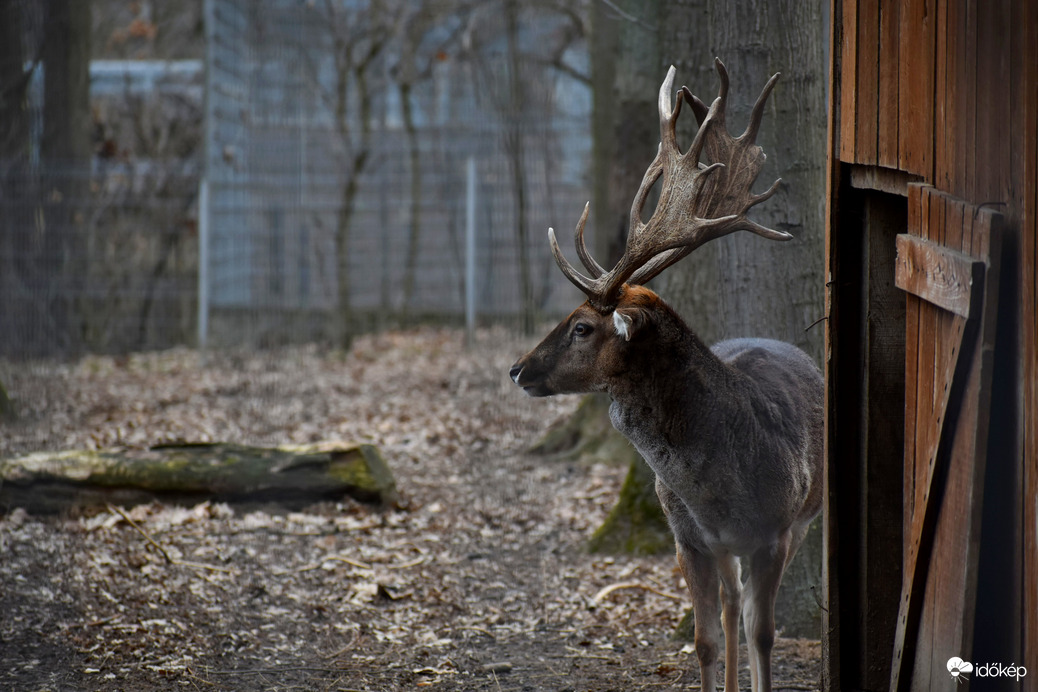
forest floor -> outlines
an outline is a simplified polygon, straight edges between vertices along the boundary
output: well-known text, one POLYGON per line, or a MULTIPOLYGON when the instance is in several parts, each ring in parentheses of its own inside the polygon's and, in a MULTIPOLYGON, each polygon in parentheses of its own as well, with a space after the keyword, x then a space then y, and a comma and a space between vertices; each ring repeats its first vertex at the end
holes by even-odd
MULTIPOLYGON (((161 443, 221 441, 270 446, 336 440, 376 444, 397 477, 400 505, 383 509, 347 500, 299 508, 210 504, 188 507, 154 504, 38 517, 8 506, 0 509, 0 688, 16 690, 410 690, 420 687, 448 690, 658 690, 698 688, 699 670, 692 645, 671 636, 690 602, 672 556, 637 557, 592 555, 583 546, 614 503, 626 469, 604 464, 588 465, 529 455, 526 450, 551 424, 576 408, 577 397, 529 400, 507 378, 508 365, 529 346, 492 329, 466 350, 460 332, 432 329, 359 338, 348 352, 305 346, 258 352, 198 352, 184 349, 120 357, 89 356, 72 362, 0 363, 0 375, 20 415, 0 436, 0 457, 29 451, 77 448, 143 447, 161 443)), ((820 643, 779 637, 775 652, 775 689, 818 690, 820 643)), ((740 686, 750 686, 744 646, 740 686)))

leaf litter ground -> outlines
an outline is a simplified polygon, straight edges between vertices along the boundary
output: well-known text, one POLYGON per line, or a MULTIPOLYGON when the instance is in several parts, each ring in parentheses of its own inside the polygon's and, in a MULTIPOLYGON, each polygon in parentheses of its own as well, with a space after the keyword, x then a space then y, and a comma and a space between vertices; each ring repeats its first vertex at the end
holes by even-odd
MULTIPOLYGON (((271 446, 333 440, 373 443, 381 448, 398 479, 400 507, 383 509, 348 501, 297 508, 228 505, 110 507, 57 517, 32 516, 7 506, 0 520, 0 688, 36 690, 198 689, 203 690, 580 690, 696 689, 699 669, 691 646, 670 636, 690 603, 672 557, 612 557, 588 554, 583 545, 613 504, 626 469, 529 456, 524 450, 553 422, 576 408, 573 396, 531 401, 515 389, 506 375, 510 362, 528 346, 492 329, 467 350, 458 331, 430 329, 360 338, 348 353, 306 346, 259 352, 198 352, 184 349, 120 357, 89 356, 73 362, 0 363, 0 376, 18 406, 19 418, 0 439, 0 456, 43 449, 141 447, 172 441, 222 441, 271 446)), ((777 689, 818 689, 819 642, 779 638, 775 656, 777 689)))

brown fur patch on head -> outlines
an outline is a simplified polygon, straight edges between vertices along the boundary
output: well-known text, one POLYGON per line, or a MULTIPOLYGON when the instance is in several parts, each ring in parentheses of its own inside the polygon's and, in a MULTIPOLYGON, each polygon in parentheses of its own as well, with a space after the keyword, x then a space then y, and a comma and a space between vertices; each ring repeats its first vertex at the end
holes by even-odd
POLYGON ((649 324, 655 311, 667 307, 656 293, 646 287, 637 285, 625 285, 613 314, 614 326, 618 335, 622 336, 626 341, 630 341, 635 334, 649 324))
POLYGON ((618 307, 635 307, 650 308, 662 302, 661 298, 653 291, 645 286, 625 284, 621 293, 618 303, 618 307))

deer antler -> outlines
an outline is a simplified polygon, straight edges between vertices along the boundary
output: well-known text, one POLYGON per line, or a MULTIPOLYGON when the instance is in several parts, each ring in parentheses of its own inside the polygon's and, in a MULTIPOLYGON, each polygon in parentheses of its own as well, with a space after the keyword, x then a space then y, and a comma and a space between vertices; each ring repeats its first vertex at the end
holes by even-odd
POLYGON ((745 217, 749 209, 772 196, 780 183, 780 178, 764 193, 755 194, 750 191, 766 158, 760 146, 755 143, 765 103, 779 76, 775 74, 764 87, 753 108, 749 125, 741 136, 732 138, 726 127, 725 116, 729 79, 723 63, 716 58, 715 65, 720 78, 719 94, 709 108, 685 87, 678 91, 676 104, 670 103, 676 68, 670 68, 659 92, 660 143, 657 155, 646 171, 631 207, 629 230, 624 255, 608 273, 592 258, 584 243, 583 232, 588 213, 587 205, 575 229, 575 242, 579 257, 592 276, 585 276, 572 267, 561 253, 553 229, 549 229, 549 240, 554 257, 567 278, 585 293, 593 305, 604 310, 615 308, 624 283, 643 284, 708 241, 739 230, 747 230, 773 240, 790 240, 792 235, 767 228, 745 217), (688 151, 682 154, 676 140, 676 125, 683 99, 689 102, 699 124, 699 129, 688 151), (647 223, 640 219, 650 190, 661 176, 663 181, 656 209, 647 223), (699 163, 703 153, 710 164, 699 163))

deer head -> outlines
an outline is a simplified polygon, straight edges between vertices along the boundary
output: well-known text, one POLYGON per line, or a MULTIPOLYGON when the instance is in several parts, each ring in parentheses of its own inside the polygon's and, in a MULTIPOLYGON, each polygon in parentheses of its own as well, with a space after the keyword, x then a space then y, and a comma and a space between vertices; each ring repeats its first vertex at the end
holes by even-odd
POLYGON ((724 66, 718 58, 714 63, 721 82, 718 95, 709 107, 683 86, 677 93, 676 102, 672 103, 675 69, 672 65, 659 91, 660 144, 655 158, 646 171, 633 201, 624 256, 607 272, 589 253, 582 237, 590 206, 586 205, 575 229, 575 249, 589 275, 577 271, 563 256, 552 228, 548 232, 552 252, 563 274, 587 296, 587 301, 556 327, 535 349, 515 363, 509 374, 529 395, 607 391, 611 377, 625 370, 624 353, 630 342, 648 325, 659 324, 659 311, 670 311, 653 292, 641 286, 709 240, 744 229, 773 240, 789 240, 791 235, 765 227, 745 217, 747 210, 774 195, 781 181, 777 179, 767 191, 757 195, 750 191, 767 157, 755 142, 767 98, 780 75, 774 75, 766 84, 752 110, 750 122, 742 136, 732 137, 726 128, 725 117, 729 80, 724 66), (688 151, 682 152, 677 142, 676 127, 683 100, 693 109, 699 128, 688 151), (650 220, 642 221, 642 213, 650 191, 662 177, 659 199, 650 220))

